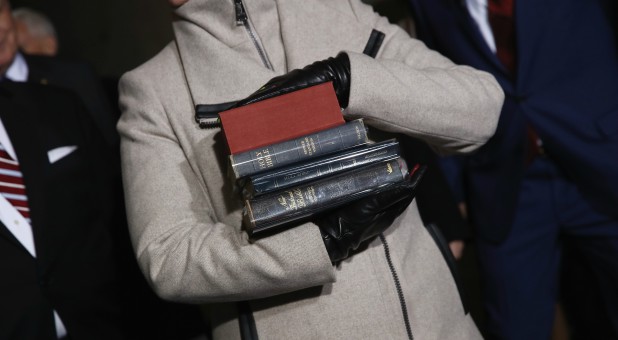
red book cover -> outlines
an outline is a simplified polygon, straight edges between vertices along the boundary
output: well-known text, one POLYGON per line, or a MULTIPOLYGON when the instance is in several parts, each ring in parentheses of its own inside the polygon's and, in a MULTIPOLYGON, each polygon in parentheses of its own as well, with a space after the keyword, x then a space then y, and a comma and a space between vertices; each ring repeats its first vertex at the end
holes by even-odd
POLYGON ((345 123, 331 81, 244 106, 221 112, 219 115, 230 153, 235 154, 268 145, 284 141, 340 125, 345 123))

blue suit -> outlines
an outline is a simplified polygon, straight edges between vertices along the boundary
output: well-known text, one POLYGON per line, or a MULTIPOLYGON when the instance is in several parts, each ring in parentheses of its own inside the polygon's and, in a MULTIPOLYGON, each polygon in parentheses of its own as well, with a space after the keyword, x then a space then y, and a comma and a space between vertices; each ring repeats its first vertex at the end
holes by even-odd
MULTIPOLYGON (((516 74, 511 75, 487 45, 462 0, 409 0, 417 27, 417 36, 429 46, 459 64, 466 64, 494 75, 505 91, 506 98, 496 135, 474 155, 447 160, 446 172, 461 197, 467 203, 469 216, 476 230, 485 288, 489 333, 505 338, 547 338, 555 299, 557 270, 560 259, 560 241, 564 238, 581 240, 602 239, 607 250, 600 254, 589 256, 591 263, 603 263, 603 270, 597 270, 602 282, 618 283, 618 214, 618 2, 611 0, 515 0, 516 58, 516 74), (525 162, 527 145, 526 130, 531 125, 541 138, 547 157, 538 157, 531 165, 525 162), (539 310, 537 315, 529 309, 539 310)), ((579 241, 578 246, 584 249, 598 247, 579 241)), ((614 332, 618 336, 617 316, 614 308, 614 332)))

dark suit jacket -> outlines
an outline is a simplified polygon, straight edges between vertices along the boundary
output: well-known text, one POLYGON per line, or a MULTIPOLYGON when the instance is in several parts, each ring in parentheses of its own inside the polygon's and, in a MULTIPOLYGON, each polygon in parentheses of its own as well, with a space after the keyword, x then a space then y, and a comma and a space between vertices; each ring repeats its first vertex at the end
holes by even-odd
POLYGON ((204 333, 206 328, 196 307, 162 301, 150 290, 138 269, 129 241, 126 224, 123 211, 118 212, 119 198, 114 192, 117 185, 115 165, 117 155, 110 151, 78 97, 74 93, 49 85, 5 82, 0 84, 0 116, 17 154, 26 187, 32 222, 37 258, 33 258, 0 222, 0 339, 56 339, 52 310, 56 310, 62 319, 72 339, 188 339, 204 333), (49 164, 47 152, 57 147, 76 145, 77 150, 53 164, 49 164))
POLYGON ((115 126, 118 118, 118 109, 111 105, 108 97, 103 90, 100 79, 88 63, 64 60, 54 57, 24 55, 29 69, 28 82, 37 83, 56 86, 73 91, 80 97, 100 132, 103 136, 107 144, 115 148, 118 147, 119 139, 115 126))
POLYGON ((466 64, 493 74, 504 89, 506 98, 496 134, 485 146, 472 156, 463 158, 458 162, 464 170, 462 185, 456 186, 464 189, 471 219, 483 239, 498 242, 504 239, 510 229, 515 211, 520 182, 525 170, 526 124, 533 126, 539 134, 549 155, 579 187, 595 208, 612 216, 618 216, 618 105, 618 62, 616 26, 618 19, 617 2, 613 0, 517 0, 515 7, 517 46, 517 74, 511 77, 485 43, 475 23, 467 11, 464 1, 450 0, 409 0, 417 27, 418 36, 431 48, 435 49, 459 64, 466 64))
POLYGON ((106 153, 103 140, 99 136, 79 100, 71 93, 54 87, 23 83, 4 83, 0 84, 0 116, 10 138, 20 163, 29 203, 37 257, 33 258, 4 226, 0 223, 0 310, 0 339, 55 339, 52 308, 57 311, 73 339, 123 339, 124 330, 118 280, 114 257, 114 247, 109 228, 110 204, 106 153), (48 151, 61 146, 78 146, 75 151, 51 165, 48 159, 48 151))

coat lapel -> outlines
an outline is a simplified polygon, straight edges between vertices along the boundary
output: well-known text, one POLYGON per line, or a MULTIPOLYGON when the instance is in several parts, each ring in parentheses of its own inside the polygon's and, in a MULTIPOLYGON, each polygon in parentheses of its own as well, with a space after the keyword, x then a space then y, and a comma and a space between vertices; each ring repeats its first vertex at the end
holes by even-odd
MULTIPOLYGON (((40 230, 44 228, 45 214, 44 194, 43 189, 43 170, 47 164, 46 151, 41 148, 40 134, 36 119, 33 115, 34 109, 30 105, 33 99, 24 91, 30 84, 14 84, 7 85, 9 96, 2 99, 4 103, 0 112, 0 117, 6 129, 14 149, 17 155, 26 189, 30 211, 31 222, 34 238, 37 257, 43 255, 42 245, 44 241, 41 236, 40 230)), ((5 236, 9 233, 3 225, 2 232, 5 236)), ((13 241, 17 242, 11 233, 13 241)))

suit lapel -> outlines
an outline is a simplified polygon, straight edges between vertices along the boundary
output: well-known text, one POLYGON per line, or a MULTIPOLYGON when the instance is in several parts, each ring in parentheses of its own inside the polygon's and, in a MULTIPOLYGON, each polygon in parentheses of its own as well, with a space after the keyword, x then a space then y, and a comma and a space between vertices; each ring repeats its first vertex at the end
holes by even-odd
MULTIPOLYGON (((42 144, 40 138, 39 128, 34 113, 35 108, 31 107, 33 99, 27 92, 28 84, 10 84, 8 87, 10 94, 6 99, 6 103, 0 111, 0 117, 6 129, 18 159, 26 188, 27 197, 30 210, 31 224, 33 232, 37 257, 43 256, 42 241, 40 230, 44 229, 45 213, 44 194, 43 190, 44 180, 42 169, 47 165, 46 151, 41 148, 42 144)), ((10 233, 6 228, 2 228, 4 234, 10 233)))
POLYGON ((48 64, 40 62, 35 58, 32 58, 31 56, 24 54, 24 57, 28 66, 28 82, 39 84, 47 85, 49 82, 49 75, 51 71, 48 64))
MULTIPOLYGON (((515 7, 515 22, 517 45, 517 74, 518 84, 527 84, 528 74, 533 74, 534 62, 543 56, 538 54, 543 47, 541 44, 552 39, 547 37, 548 31, 545 27, 551 14, 555 12, 547 0, 516 0, 515 7), (520 19, 525 17, 525 22, 520 19)), ((555 6, 564 6, 558 2, 555 6)))
POLYGON ((456 14, 459 25, 462 30, 470 39, 479 53, 494 67, 502 72, 504 76, 508 77, 508 72, 504 66, 497 57, 495 53, 492 52, 482 35, 476 23, 470 14, 465 3, 465 0, 460 1, 456 0, 448 0, 455 9, 454 11, 456 14))
MULTIPOLYGON (((14 114, 15 108, 12 102, 14 96, 13 92, 6 83, 0 83, 0 117, 5 125, 7 124, 4 117, 10 114, 14 114)), ((19 241, 6 227, 1 221, 0 223, 0 237, 4 237, 8 241, 12 243, 17 247, 23 249, 26 253, 27 251, 19 241)), ((5 126, 7 133, 8 135, 8 128, 9 127, 5 126)))

